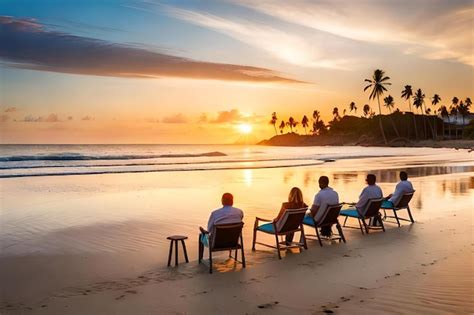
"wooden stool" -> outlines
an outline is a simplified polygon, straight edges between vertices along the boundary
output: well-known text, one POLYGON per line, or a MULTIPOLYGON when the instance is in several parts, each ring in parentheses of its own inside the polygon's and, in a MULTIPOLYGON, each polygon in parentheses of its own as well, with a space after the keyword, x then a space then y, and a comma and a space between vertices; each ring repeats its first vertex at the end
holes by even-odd
POLYGON ((171 241, 170 244, 169 255, 168 262, 168 266, 172 265, 171 264, 171 260, 173 248, 173 243, 174 241, 175 249, 175 266, 179 265, 178 264, 178 241, 182 241, 181 242, 183 249, 186 262, 187 263, 189 262, 186 248, 185 244, 185 240, 189 237, 186 236, 178 235, 173 235, 166 238, 171 241))

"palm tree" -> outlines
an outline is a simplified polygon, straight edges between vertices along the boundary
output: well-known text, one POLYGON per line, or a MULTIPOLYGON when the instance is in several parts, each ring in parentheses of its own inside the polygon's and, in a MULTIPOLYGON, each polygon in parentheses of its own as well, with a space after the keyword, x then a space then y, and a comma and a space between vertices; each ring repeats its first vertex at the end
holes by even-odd
POLYGON ((392 113, 392 109, 394 106, 394 98, 390 95, 388 95, 388 96, 384 98, 384 106, 388 108, 390 113, 392 113))
POLYGON ((275 132, 276 135, 277 133, 276 124, 278 119, 275 111, 274 113, 273 111, 271 119, 269 123, 272 125, 273 125, 275 132))
POLYGON ((292 134, 293 132, 293 128, 297 126, 298 122, 297 123, 293 117, 289 117, 289 119, 287 123, 285 124, 290 127, 290 130, 292 134))
MULTIPOLYGON (((388 95, 388 96, 384 98, 384 106, 388 108, 390 113, 391 114, 392 113, 392 109, 394 106, 394 100, 392 96, 390 95, 388 95)), ((393 119, 392 115, 390 115, 390 120, 394 129, 394 130, 397 135, 397 137, 400 137, 400 135, 396 126, 393 120, 393 119)))
POLYGON ((357 107, 355 103, 356 102, 351 102, 349 105, 349 110, 350 112, 354 111, 355 115, 357 112, 357 107))
POLYGON ((334 121, 336 121, 340 119, 339 110, 338 112, 338 107, 334 107, 333 110, 332 115, 333 113, 334 119, 334 121))
MULTIPOLYGON (((454 116, 454 122, 455 124, 457 120, 458 110, 458 106, 459 100, 457 97, 453 97, 452 102, 452 104, 450 108, 450 115, 453 116, 454 116)), ((457 138, 457 129, 455 125, 455 138, 457 138)))
MULTIPOLYGON (((441 101, 441 97, 437 94, 434 94, 433 99, 432 97, 432 102, 431 102, 433 107, 437 107, 435 106, 441 101)), ((437 138, 437 116, 435 116, 434 125, 435 135, 434 133, 435 141, 437 138)))
POLYGON ((369 105, 367 104, 366 103, 363 107, 363 112, 365 117, 367 118, 369 116, 371 109, 369 105))
MULTIPOLYGON (((442 118, 448 118, 448 123, 449 121, 449 113, 447 107, 444 105, 442 105, 439 110, 439 113, 442 118)), ((443 138, 445 134, 445 125, 443 120, 442 130, 443 128, 443 138)), ((450 125, 448 125, 449 131, 450 133, 450 125)))
MULTIPOLYGON (((401 94, 401 97, 406 100, 408 100, 410 113, 412 110, 411 99, 413 95, 412 86, 410 85, 405 85, 404 89, 401 94)), ((413 114, 413 121, 415 132, 415 137, 418 141, 418 134, 417 130, 416 119, 415 114, 413 114)))
POLYGON ((307 130, 306 132, 308 125, 309 127, 308 121, 309 123, 309 120, 305 114, 302 119, 301 123, 305 130, 305 134, 307 134, 307 130))
POLYGON ((320 119, 320 112, 318 110, 314 110, 313 113, 312 118, 313 116, 313 133, 316 134, 317 134, 319 121, 320 119))
POLYGON ((423 113, 423 108, 425 95, 422 91, 421 89, 418 89, 413 97, 413 104, 415 107, 415 108, 419 109, 421 113, 423 118, 424 130, 424 138, 426 138, 426 124, 425 117, 423 113))
POLYGON ((285 122, 282 120, 279 126, 280 132, 282 134, 283 134, 285 126, 286 126, 285 122))
POLYGON ((385 86, 387 85, 391 85, 391 83, 387 82, 391 78, 385 75, 384 70, 376 69, 373 74, 372 79, 365 79, 365 83, 366 82, 370 83, 364 88, 364 92, 365 91, 370 88, 372 88, 371 92, 369 96, 369 100, 377 98, 378 105, 379 109, 379 125, 385 144, 388 144, 387 140, 385 136, 384 129, 382 123, 382 115, 381 111, 380 98, 383 94, 387 90, 385 86))

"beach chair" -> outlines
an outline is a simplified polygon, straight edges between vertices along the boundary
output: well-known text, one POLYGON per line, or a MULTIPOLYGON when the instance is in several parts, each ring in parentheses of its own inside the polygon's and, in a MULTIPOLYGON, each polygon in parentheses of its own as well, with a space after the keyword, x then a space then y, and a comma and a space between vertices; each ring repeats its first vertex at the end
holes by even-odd
POLYGON ((311 226, 315 229, 316 233, 315 235, 310 234, 306 234, 306 237, 316 237, 321 247, 323 246, 323 244, 319 232, 319 228, 335 225, 339 233, 331 236, 328 240, 339 240, 339 242, 343 241, 345 244, 346 240, 343 233, 342 228, 338 220, 339 215, 343 204, 336 204, 334 205, 328 205, 324 213, 319 221, 317 223, 311 215, 305 217, 303 223, 305 225, 311 226))
POLYGON ((255 251, 255 245, 257 244, 272 248, 277 249, 279 259, 281 259, 281 255, 280 251, 290 248, 299 248, 301 252, 301 248, 307 249, 306 239, 304 234, 303 221, 307 208, 301 208, 299 209, 286 209, 285 212, 278 221, 265 219, 257 217, 256 218, 254 226, 252 250, 255 251), (276 243, 276 247, 265 243, 257 242, 257 232, 262 232, 268 234, 274 235, 276 243), (284 242, 279 242, 278 236, 284 236, 297 232, 301 232, 300 242, 292 242, 289 246, 284 242), (259 225, 259 221, 266 222, 270 222, 259 225))
POLYGON ((350 226, 346 226, 346 223, 349 217, 358 219, 359 226, 363 235, 365 230, 368 235, 370 228, 375 230, 382 229, 385 233, 385 228, 383 222, 380 212, 381 205, 384 200, 383 198, 375 198, 369 200, 365 208, 362 212, 355 208, 354 209, 342 210, 340 213, 341 216, 346 216, 343 226, 346 227, 353 228, 350 226), (374 224, 367 224, 365 219, 369 219, 374 224), (380 224, 380 226, 376 226, 377 220, 380 224))
POLYGON ((413 223, 415 222, 411 213, 410 209, 409 204, 413 196, 415 191, 412 192, 403 194, 399 201, 398 201, 396 205, 388 201, 383 202, 381 207, 384 213, 384 215, 383 219, 388 222, 394 222, 392 221, 385 220, 388 218, 394 218, 399 227, 401 226, 400 221, 401 220, 413 223), (406 209, 408 213, 409 217, 409 219, 404 218, 400 217, 397 215, 397 211, 402 210, 402 209, 406 209), (394 215, 392 216, 388 216, 386 212, 386 210, 393 210, 394 215))
POLYGON ((213 231, 209 235, 209 232, 200 227, 201 233, 199 236, 199 264, 203 260, 204 248, 207 245, 209 249, 209 272, 212 273, 213 269, 213 263, 212 252, 229 251, 229 257, 235 258, 235 261, 242 263, 243 268, 246 268, 245 256, 243 244, 242 230, 244 223, 240 222, 241 223, 221 224, 217 224, 213 226, 213 231), (241 250, 242 261, 238 261, 238 251, 241 250), (203 243, 203 238, 208 237, 208 244, 203 243), (232 257, 232 250, 235 250, 235 257, 232 257))

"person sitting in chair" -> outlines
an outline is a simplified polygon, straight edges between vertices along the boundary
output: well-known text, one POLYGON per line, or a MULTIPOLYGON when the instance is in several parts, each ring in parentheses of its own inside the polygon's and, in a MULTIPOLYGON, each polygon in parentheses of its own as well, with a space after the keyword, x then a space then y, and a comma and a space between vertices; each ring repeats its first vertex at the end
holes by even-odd
POLYGON ((201 228, 201 241, 205 246, 209 245, 208 241, 209 237, 209 234, 212 234, 214 225, 219 224, 224 224, 237 223, 241 223, 244 215, 242 210, 237 208, 233 207, 233 195, 229 193, 224 193, 221 199, 223 207, 213 211, 210 216, 208 221, 207 232, 201 228))
MULTIPOLYGON (((303 200, 303 196, 301 190, 297 187, 293 187, 290 191, 288 198, 288 202, 286 202, 282 203, 282 206, 279 213, 275 219, 274 220, 275 222, 279 220, 284 214, 287 209, 297 209, 306 208, 309 206, 305 204, 303 200)), ((286 245, 290 245, 291 244, 293 240, 294 234, 287 234, 286 237, 286 245)))
POLYGON ((394 193, 387 196, 385 201, 384 202, 384 207, 391 208, 398 203, 404 194, 413 192, 414 191, 412 183, 408 180, 408 175, 405 171, 401 171, 399 175, 399 177, 401 181, 396 185, 394 193))
MULTIPOLYGON (((339 197, 336 191, 329 187, 329 178, 326 176, 321 176, 318 181, 320 189, 320 191, 315 195, 314 199, 313 204, 310 210, 311 212, 310 214, 314 219, 317 223, 321 219, 325 211, 329 205, 334 205, 339 203, 339 197)), ((332 233, 332 227, 326 226, 321 228, 321 234, 327 237, 331 237, 332 233)))
POLYGON ((377 185, 376 184, 376 175, 372 174, 368 174, 366 178, 367 185, 362 191, 359 197, 359 201, 355 204, 355 207, 362 213, 367 205, 370 199, 384 198, 383 197, 383 193, 381 188, 377 185))

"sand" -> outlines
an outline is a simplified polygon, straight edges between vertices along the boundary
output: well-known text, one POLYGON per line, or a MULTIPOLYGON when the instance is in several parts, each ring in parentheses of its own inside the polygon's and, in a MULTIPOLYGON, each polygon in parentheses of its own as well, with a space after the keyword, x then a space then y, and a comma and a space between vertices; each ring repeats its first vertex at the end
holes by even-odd
POLYGON ((227 313, 231 314, 284 313, 316 314, 321 312, 350 313, 474 313, 472 301, 474 283, 472 259, 473 241, 472 210, 474 190, 474 175, 471 156, 454 152, 455 155, 377 158, 337 161, 320 167, 206 172, 208 180, 197 185, 203 174, 198 172, 75 176, 3 180, 0 186, 2 193, 2 248, 0 255, 0 314, 176 314, 227 313), (416 224, 404 223, 402 227, 387 223, 387 233, 375 232, 364 236, 357 230, 345 229, 347 243, 326 244, 322 249, 315 241, 310 241, 308 251, 287 251, 279 261, 275 252, 258 246, 256 252, 250 251, 252 225, 255 216, 272 217, 279 209, 274 209, 292 186, 299 185, 309 199, 319 175, 326 174, 345 201, 356 199, 367 171, 375 172, 385 192, 393 188, 398 170, 408 168, 417 192, 412 202, 416 224), (214 198, 223 189, 234 192, 238 196, 247 196, 238 203, 245 211, 244 240, 248 265, 246 270, 222 253, 215 258, 215 273, 209 276, 207 266, 196 262, 196 226, 205 223, 209 211, 215 203, 214 198), (187 234, 190 263, 166 268, 168 243, 164 236, 178 233, 187 234), (187 202, 175 203, 182 192, 204 206, 187 213, 187 222, 176 221, 187 207, 187 202))
MULTIPOLYGON (((209 275, 205 266, 199 266, 196 261, 173 268, 157 268, 134 278, 123 278, 116 281, 97 282, 85 286, 66 288, 40 300, 17 304, 2 304, 2 314, 30 313, 35 314, 136 314, 159 313, 184 314, 219 313, 238 314, 271 313, 288 314, 297 312, 304 314, 331 313, 378 313, 382 312, 403 313, 472 313, 474 309, 472 298, 474 285, 472 258, 473 253, 471 212, 466 209, 459 211, 451 211, 447 217, 429 219, 399 228, 392 224, 387 224, 387 232, 375 232, 364 236, 355 230, 348 232, 348 243, 325 244, 321 249, 314 241, 309 243, 309 249, 301 254, 289 253, 282 260, 278 260, 275 253, 265 253, 275 257, 260 263, 252 263, 253 253, 246 255, 250 265, 244 270, 239 267, 234 271, 209 275)), ((221 266, 225 264, 221 255, 221 266)), ((229 260, 228 267, 234 263, 229 260)))

